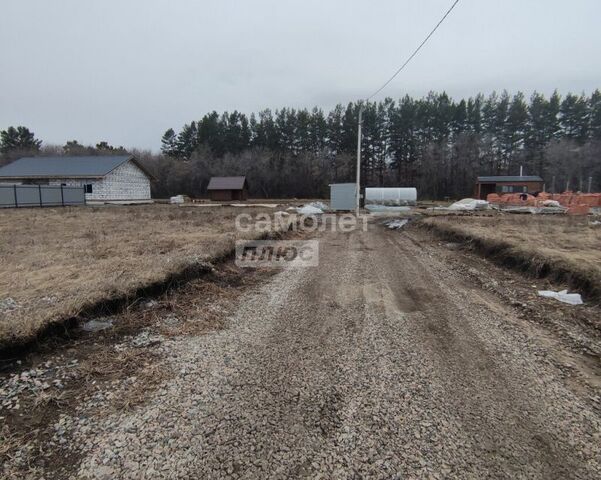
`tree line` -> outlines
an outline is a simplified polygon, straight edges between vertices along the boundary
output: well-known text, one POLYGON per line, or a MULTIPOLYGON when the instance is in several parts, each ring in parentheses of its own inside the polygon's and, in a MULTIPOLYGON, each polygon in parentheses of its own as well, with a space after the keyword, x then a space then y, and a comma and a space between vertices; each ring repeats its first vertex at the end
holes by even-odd
POLYGON ((422 98, 404 97, 398 101, 388 98, 380 102, 350 103, 346 106, 338 105, 330 111, 283 108, 273 112, 268 109, 249 116, 239 112, 209 113, 185 126, 177 133, 171 128, 162 137, 162 153, 176 163, 165 167, 184 175, 190 193, 196 193, 195 186, 205 184, 211 174, 250 174, 255 195, 276 196, 324 196, 329 183, 354 181, 359 108, 363 109, 362 184, 369 186, 416 186, 422 198, 462 197, 472 194, 475 177, 479 175, 517 175, 523 166, 525 174, 541 175, 549 186, 560 190, 568 186, 575 190, 588 186, 588 178, 593 177, 593 189, 601 190, 601 92, 597 90, 589 96, 569 94, 562 98, 557 91, 549 97, 536 92, 527 99, 523 94, 495 93, 455 101, 445 93, 431 93, 422 98))
MULTIPOLYGON (((472 195, 475 177, 479 175, 518 174, 521 166, 526 174, 542 176, 549 189, 587 189, 589 176, 595 191, 601 190, 601 93, 598 89, 589 96, 569 93, 563 97, 555 91, 549 98, 536 92, 527 99, 519 92, 513 95, 505 92, 454 100, 445 93, 431 93, 422 98, 404 97, 396 101, 389 98, 379 102, 358 102, 337 106, 327 112, 319 108, 264 110, 248 116, 238 111, 206 114, 200 120, 184 125, 179 132, 168 128, 161 140, 161 154, 137 150, 131 151, 158 177, 153 186, 153 196, 164 197, 181 193, 197 197, 203 196, 210 177, 217 175, 247 175, 252 197, 327 197, 329 183, 354 181, 356 169, 357 130, 359 110, 363 110, 362 181, 363 186, 416 186, 421 198, 463 197, 472 195)), ((43 146, 24 126, 0 132, 0 153, 5 160, 28 151, 56 154, 111 154, 126 153, 126 149, 99 142, 94 148, 71 141, 62 146, 43 146)))

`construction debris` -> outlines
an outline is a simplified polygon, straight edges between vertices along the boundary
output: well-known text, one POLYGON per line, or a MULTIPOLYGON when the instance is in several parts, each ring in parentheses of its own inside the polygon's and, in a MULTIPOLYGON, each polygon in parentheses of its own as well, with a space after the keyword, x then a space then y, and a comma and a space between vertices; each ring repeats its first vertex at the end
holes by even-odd
POLYGON ((547 290, 538 291, 538 295, 547 298, 553 298, 561 302, 572 305, 580 305, 584 303, 582 300, 581 295, 576 293, 568 293, 568 290, 563 290, 558 292, 547 290))
POLYGON ((582 215, 595 214, 601 210, 601 194, 584 194, 567 191, 560 194, 552 194, 545 192, 536 193, 533 195, 526 193, 498 194, 494 193, 487 196, 487 200, 493 205, 504 211, 508 211, 512 213, 566 213, 569 215, 582 215), (530 207, 538 209, 556 209, 554 210, 515 210, 515 207, 530 207))
POLYGON ((498 209, 506 213, 525 214, 565 214, 568 210, 567 208, 559 206, 532 207, 528 206, 506 206, 504 207, 495 207, 498 209))
POLYGON ((440 208, 455 211, 473 211, 488 210, 490 207, 488 201, 470 198, 465 198, 461 200, 452 204, 448 207, 442 207, 440 208))
POLYGON ((318 208, 324 211, 329 210, 329 206, 323 202, 317 201, 318 202, 314 202, 307 204, 307 206, 311 206, 317 208, 318 208))
POLYGON ((304 215, 319 215, 324 213, 324 211, 329 209, 328 205, 322 202, 312 202, 296 209, 297 213, 304 215))
POLYGON ((321 209, 311 205, 305 205, 305 206, 298 208, 297 209, 297 213, 301 214, 302 215, 319 215, 324 213, 325 212, 321 209))
POLYGON ((388 228, 392 230, 396 230, 400 229, 406 225, 409 221, 409 219, 396 219, 385 222, 384 223, 388 228))

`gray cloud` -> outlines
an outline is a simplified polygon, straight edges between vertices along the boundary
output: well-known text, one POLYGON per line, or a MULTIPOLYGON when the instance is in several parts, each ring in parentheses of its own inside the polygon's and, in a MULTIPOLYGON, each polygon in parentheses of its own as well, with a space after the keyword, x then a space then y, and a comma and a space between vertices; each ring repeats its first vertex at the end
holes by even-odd
MULTIPOLYGON (((104 139, 114 144, 158 149, 161 134, 169 127, 177 128, 211 110, 240 110, 248 113, 266 107, 330 107, 366 96, 386 80, 450 6, 451 0, 409 1, 309 0, 197 1, 133 0, 128 1, 25 0, 3 4, 0 20, 0 43, 3 47, 0 77, 0 128, 20 124, 28 126, 48 143, 63 143, 70 138, 91 144, 104 139)), ((598 60, 601 56, 601 33, 596 26, 601 15, 601 3, 596 0, 501 1, 463 0, 415 61, 380 95, 396 98, 406 93, 422 96, 430 90, 445 90, 456 98, 501 89, 544 92, 591 91, 600 86, 598 60)))

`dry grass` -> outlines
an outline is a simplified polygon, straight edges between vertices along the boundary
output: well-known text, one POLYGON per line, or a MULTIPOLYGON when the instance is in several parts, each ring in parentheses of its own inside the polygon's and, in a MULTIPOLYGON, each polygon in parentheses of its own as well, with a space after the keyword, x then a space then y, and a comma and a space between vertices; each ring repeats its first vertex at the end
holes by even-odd
POLYGON ((588 217, 513 215, 497 215, 492 217, 468 216, 433 217, 423 220, 422 224, 442 236, 449 239, 469 242, 480 251, 506 265, 520 268, 540 277, 551 277, 580 289, 591 297, 601 298, 601 227, 590 225, 588 217))
POLYGON ((163 280, 187 267, 217 258, 231 251, 237 239, 258 237, 257 233, 236 233, 234 219, 241 212, 253 214, 263 210, 254 207, 239 209, 227 207, 215 208, 181 208, 169 205, 148 205, 131 207, 96 207, 53 209, 6 209, 0 211, 0 347, 30 339, 50 322, 77 315, 83 309, 102 300, 130 294, 140 288, 163 280), (16 308, 8 308, 12 302, 6 299, 16 301, 16 308))

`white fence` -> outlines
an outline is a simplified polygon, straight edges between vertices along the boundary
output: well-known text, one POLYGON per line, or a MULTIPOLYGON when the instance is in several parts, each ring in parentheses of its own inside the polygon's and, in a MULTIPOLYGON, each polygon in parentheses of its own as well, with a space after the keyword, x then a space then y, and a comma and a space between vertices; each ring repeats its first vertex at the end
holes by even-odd
POLYGON ((44 207, 67 206, 84 205, 86 204, 84 187, 57 186, 35 185, 0 185, 0 208, 31 207, 44 207))

